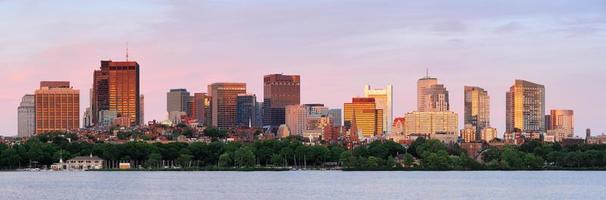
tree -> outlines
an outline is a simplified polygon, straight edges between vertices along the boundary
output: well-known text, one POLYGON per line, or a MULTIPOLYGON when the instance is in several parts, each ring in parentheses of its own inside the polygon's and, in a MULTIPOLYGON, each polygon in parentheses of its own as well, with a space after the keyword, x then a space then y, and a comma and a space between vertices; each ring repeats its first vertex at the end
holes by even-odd
POLYGON ((191 163, 193 156, 189 154, 180 154, 176 161, 182 167, 187 168, 191 167, 191 163))
POLYGON ((414 158, 411 153, 406 153, 404 156, 404 163, 405 167, 412 167, 414 164, 414 158))
POLYGON ((427 141, 417 146, 416 147, 416 153, 422 158, 426 157, 426 154, 431 153, 436 153, 441 151, 445 151, 448 155, 446 146, 441 142, 438 140, 427 140, 427 141))
POLYGON ((353 158, 352 152, 348 151, 345 151, 341 153, 340 158, 339 160, 342 166, 347 167, 354 167, 355 165, 354 160, 354 156, 353 158))
POLYGON ((218 163, 219 167, 227 167, 232 166, 232 162, 233 163, 231 154, 226 152, 220 155, 218 163))
POLYGON ((380 158, 374 157, 375 156, 370 156, 369 158, 368 156, 367 162, 365 167, 372 169, 375 169, 379 167, 380 164, 381 166, 381 162, 380 158))
POLYGON ((507 168, 520 169, 526 168, 523 158, 524 158, 524 153, 521 152, 513 148, 508 146, 503 151, 501 156, 501 160, 503 165, 503 167, 507 168))
POLYGON ((389 156, 385 163, 385 167, 390 168, 398 167, 399 165, 394 158, 395 157, 389 156))
POLYGON ((255 163, 255 156, 252 149, 247 146, 245 146, 235 151, 234 156, 234 161, 237 167, 254 167, 255 163))
POLYGON ((451 169, 450 160, 450 159, 447 152, 448 151, 442 150, 436 153, 432 152, 424 152, 424 155, 421 163, 423 167, 427 169, 431 169, 442 170, 451 169))
POLYGON ((490 147, 482 153, 482 161, 487 162, 489 162, 493 160, 497 160, 498 161, 500 157, 501 152, 496 148, 494 147, 490 147))
POLYGON ((284 157, 281 155, 277 154, 273 154, 271 157, 271 162, 273 166, 283 166, 284 164, 284 157))
POLYGON ((13 148, 11 148, 4 150, 0 155, 0 168, 6 168, 13 169, 18 167, 21 159, 17 151, 13 148))

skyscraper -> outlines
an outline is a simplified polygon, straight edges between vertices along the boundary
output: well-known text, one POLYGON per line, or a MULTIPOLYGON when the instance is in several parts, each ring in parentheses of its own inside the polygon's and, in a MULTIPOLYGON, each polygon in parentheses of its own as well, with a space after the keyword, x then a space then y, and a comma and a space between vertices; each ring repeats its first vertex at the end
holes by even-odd
POLYGON ((171 89, 167 94, 167 111, 168 113, 175 112, 185 112, 189 114, 190 110, 189 105, 190 107, 189 101, 190 103, 190 93, 185 89, 171 89))
POLYGON ((464 124, 467 125, 468 124, 475 127, 475 140, 480 140, 482 131, 485 128, 490 127, 490 99, 487 92, 483 89, 479 87, 465 86, 464 89, 464 124))
POLYGON ((140 92, 139 69, 139 63, 132 61, 124 61, 118 62, 107 60, 109 61, 101 61, 101 65, 100 70, 95 70, 93 81, 93 101, 92 110, 94 119, 92 120, 96 125, 98 122, 98 117, 96 117, 99 111, 106 110, 116 111, 120 117, 127 117, 133 126, 140 123, 140 92))
POLYGON ((35 125, 35 96, 31 94, 28 94, 23 96, 20 104, 18 108, 18 137, 30 137, 34 135, 36 126, 35 125))
POLYGON ((438 112, 449 111, 449 97, 447 89, 442 84, 438 84, 438 80, 436 78, 432 78, 427 75, 427 76, 418 80, 417 85, 417 111, 422 112, 438 112))
POLYGON ((344 103, 344 121, 346 129, 351 129, 352 127, 356 127, 357 131, 363 133, 361 134, 365 137, 381 136, 383 132, 383 110, 376 107, 375 98, 356 97, 358 98, 353 98, 351 103, 344 103))
POLYGON ((418 112, 422 112, 429 111, 426 106, 427 104, 428 106, 427 94, 426 95, 427 89, 429 89, 432 85, 436 85, 438 82, 437 78, 431 78, 428 73, 426 76, 422 78, 417 81, 417 110, 418 112))
POLYGON ((210 126, 221 128, 236 128, 236 104, 238 94, 246 94, 246 83, 214 83, 208 86, 208 91, 211 98, 211 122, 210 126))
POLYGON ((393 121, 393 85, 389 84, 383 89, 371 89, 370 85, 365 85, 364 92, 365 97, 375 98, 376 107, 383 110, 383 130, 387 132, 391 132, 391 124, 393 121))
POLYGON ((277 126, 285 123, 285 107, 288 105, 296 105, 300 104, 300 75, 269 74, 264 76, 264 101, 263 107, 264 113, 263 115, 264 125, 277 126))
POLYGON ((210 108, 210 100, 209 96, 205 93, 194 93, 192 106, 191 111, 192 111, 191 115, 193 119, 196 119, 199 124, 206 126, 208 125, 207 120, 207 116, 209 116, 210 108))
POLYGON ((236 123, 238 127, 256 127, 257 123, 257 117, 256 113, 257 109, 256 95, 252 94, 239 94, 237 97, 237 106, 236 117, 236 123))
POLYGON ((506 94, 506 132, 512 133, 515 129, 519 129, 520 131, 529 133, 534 132, 545 132, 545 123, 544 119, 545 111, 545 87, 542 85, 522 80, 515 80, 514 84, 506 94))
POLYGON ((552 109, 551 111, 550 109, 550 126, 546 128, 550 130, 561 130, 566 133, 564 137, 573 137, 574 135, 574 114, 573 110, 556 109, 552 109))
POLYGON ((52 82, 44 81, 40 83, 40 88, 35 91, 35 122, 36 128, 35 133, 37 134, 46 133, 52 131, 64 131, 78 129, 80 124, 79 105, 79 90, 71 88, 69 82, 65 81, 60 82, 54 81, 52 82))

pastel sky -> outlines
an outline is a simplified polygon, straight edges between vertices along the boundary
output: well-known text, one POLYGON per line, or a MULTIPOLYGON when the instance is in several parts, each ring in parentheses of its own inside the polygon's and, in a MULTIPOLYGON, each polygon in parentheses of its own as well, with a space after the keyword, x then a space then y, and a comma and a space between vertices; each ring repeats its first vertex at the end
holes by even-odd
POLYGON ((127 41, 130 49, 130 58, 141 64, 141 91, 146 96, 145 120, 166 119, 166 92, 172 88, 185 88, 194 92, 205 92, 208 83, 236 81, 248 83, 248 91, 262 97, 262 75, 273 73, 300 74, 302 78, 302 103, 323 103, 330 107, 340 107, 354 96, 362 95, 364 83, 379 87, 389 83, 394 85, 395 117, 416 109, 416 80, 424 75, 426 69, 450 90, 451 109, 459 114, 462 124, 464 84, 486 88, 491 98, 491 122, 501 135, 505 125, 505 93, 516 79, 523 79, 546 85, 547 108, 574 108, 576 135, 583 136, 585 128, 592 128, 594 135, 606 131, 606 81, 606 2, 593 0, 497 1, 445 1, 439 0, 409 1, 356 0, 342 1, 247 1, 116 0, 112 1, 64 0, 42 1, 20 0, 0 0, 0 128, 0 135, 16 135, 18 103, 24 94, 33 92, 41 80, 68 80, 81 91, 81 109, 88 107, 93 71, 102 59, 124 60, 127 41))

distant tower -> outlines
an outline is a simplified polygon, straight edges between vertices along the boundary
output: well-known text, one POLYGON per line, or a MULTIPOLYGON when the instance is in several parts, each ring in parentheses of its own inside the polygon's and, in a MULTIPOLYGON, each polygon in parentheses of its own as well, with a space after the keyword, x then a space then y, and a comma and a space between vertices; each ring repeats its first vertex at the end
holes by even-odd
POLYGON ((418 80, 417 85, 417 111, 422 112, 440 112, 449 111, 449 95, 447 90, 443 84, 438 84, 437 78, 430 77, 428 71, 426 76, 418 80))
POLYGON ((490 99, 487 91, 482 88, 478 87, 470 86, 464 86, 464 123, 465 125, 469 124, 475 127, 475 134, 476 140, 480 140, 483 129, 490 127, 490 99))
POLYGON ((519 129, 523 132, 531 133, 532 132, 546 132, 545 123, 545 87, 542 85, 522 80, 515 80, 514 85, 510 87, 510 90, 506 92, 506 132, 512 133, 515 129, 519 129))
POLYGON ((365 97, 374 98, 375 100, 377 110, 378 109, 383 109, 383 130, 390 134, 391 130, 391 124, 393 121, 393 87, 390 83, 383 89, 371 89, 371 85, 365 85, 364 89, 364 93, 365 97))
POLYGON ((586 142, 587 143, 588 143, 590 138, 591 138, 591 129, 587 128, 586 131, 586 140, 585 138, 586 142))
POLYGON ((18 137, 30 137, 34 135, 36 126, 35 125, 35 96, 31 94, 26 94, 28 95, 23 96, 20 104, 18 108, 18 137))
POLYGON ((276 127, 285 123, 285 107, 289 105, 296 105, 300 104, 300 89, 301 79, 300 75, 269 74, 264 76, 264 82, 263 119, 263 126, 272 126, 276 127))

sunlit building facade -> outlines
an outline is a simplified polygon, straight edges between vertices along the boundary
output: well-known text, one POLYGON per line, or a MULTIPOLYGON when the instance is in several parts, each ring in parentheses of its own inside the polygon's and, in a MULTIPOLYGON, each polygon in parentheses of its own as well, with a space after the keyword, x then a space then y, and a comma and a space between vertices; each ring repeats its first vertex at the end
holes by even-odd
POLYGON ((481 140, 486 142, 490 142, 496 138, 497 138, 497 130, 498 129, 489 127, 482 130, 481 139, 481 140))
POLYGON ((80 124, 80 106, 79 91, 70 87, 69 82, 40 82, 40 88, 35 91, 35 127, 36 125, 35 133, 38 134, 54 131, 66 131, 78 129, 80 124))
POLYGON ((194 119, 200 124, 204 126, 206 126, 210 124, 209 120, 207 120, 211 118, 209 116, 210 114, 210 99, 207 93, 194 93, 192 105, 191 103, 191 115, 192 119, 194 119))
POLYGON ((453 112, 413 112, 405 114, 405 135, 421 135, 430 136, 430 137, 434 134, 441 134, 458 135, 458 115, 453 112))
POLYGON ((442 112, 449 111, 449 94, 447 90, 444 85, 438 83, 438 79, 427 76, 426 77, 419 79, 417 83, 417 112, 442 112))
POLYGON ((359 134, 361 132, 361 136, 369 138, 375 136, 381 136, 383 133, 383 109, 377 109, 376 104, 374 98, 358 97, 357 98, 353 98, 351 103, 344 103, 344 126, 349 129, 355 126, 359 134))
POLYGON ((474 142, 477 140, 476 135, 476 127, 470 124, 465 124, 463 129, 461 131, 461 135, 460 135, 464 142, 474 142))
POLYGON ((432 86, 438 84, 438 82, 437 78, 433 78, 428 75, 427 76, 422 78, 417 81, 417 111, 422 112, 430 111, 427 107, 428 103, 427 94, 427 90, 432 86))
POLYGON ((365 85, 364 89, 364 93, 365 97, 375 98, 376 108, 383 110, 383 125, 382 129, 387 132, 390 132, 391 128, 391 124, 393 120, 393 87, 390 83, 383 89, 372 89, 370 85, 365 85))
POLYGON ((100 110, 107 110, 116 111, 120 117, 127 117, 132 125, 137 125, 141 123, 140 102, 140 91, 139 68, 139 63, 132 61, 108 61, 101 61, 101 65, 100 70, 95 70, 93 79, 92 110, 94 124, 98 124, 98 118, 95 118, 100 110))
POLYGON ((304 104, 302 105, 292 105, 286 106, 286 124, 290 131, 290 135, 297 135, 312 139, 316 139, 321 136, 325 126, 332 126, 332 123, 328 115, 328 111, 329 109, 322 104, 304 104))
POLYGON ((479 87, 465 86, 464 89, 464 124, 467 125, 468 124, 475 127, 475 140, 481 140, 481 133, 484 128, 490 127, 490 99, 487 91, 479 87))
POLYGON ((208 86, 209 96, 211 96, 211 122, 210 126, 218 128, 236 128, 237 98, 239 94, 246 94, 246 83, 214 83, 208 86))
POLYGON ((566 137, 573 137, 574 133, 574 111, 572 110, 558 109, 554 109, 550 110, 550 119, 551 117, 549 130, 561 129, 566 131, 567 132, 566 137))
POLYGON ((506 94, 506 132, 512 132, 516 129, 518 129, 522 132, 529 133, 541 133, 545 132, 545 87, 542 85, 522 80, 516 80, 514 84, 506 94))

